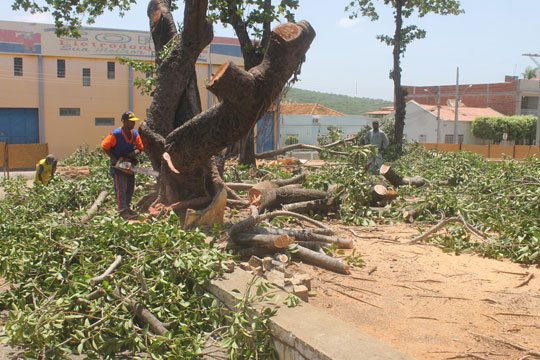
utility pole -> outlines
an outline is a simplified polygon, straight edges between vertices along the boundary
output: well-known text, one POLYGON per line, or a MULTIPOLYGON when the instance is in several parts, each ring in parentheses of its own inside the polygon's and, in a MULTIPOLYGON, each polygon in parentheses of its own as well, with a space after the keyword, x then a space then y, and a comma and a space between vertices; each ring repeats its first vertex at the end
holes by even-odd
POLYGON ((457 67, 456 78, 456 85, 455 106, 455 112, 454 131, 454 144, 458 144, 458 124, 459 98, 459 67, 457 67))
POLYGON ((540 81, 538 81, 539 89, 538 105, 537 120, 536 134, 535 141, 535 145, 539 147, 540 149, 540 81))
POLYGON ((437 135, 437 144, 441 143, 440 142, 440 122, 441 124, 440 113, 441 106, 440 103, 440 86, 437 86, 437 135))

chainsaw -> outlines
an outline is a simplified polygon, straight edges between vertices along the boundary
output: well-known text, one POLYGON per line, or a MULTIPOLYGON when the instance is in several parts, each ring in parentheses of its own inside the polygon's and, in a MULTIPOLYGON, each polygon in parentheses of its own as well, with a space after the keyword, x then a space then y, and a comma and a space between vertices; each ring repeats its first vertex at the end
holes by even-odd
POLYGON ((159 172, 154 170, 140 167, 136 166, 129 161, 118 161, 113 167, 119 170, 130 174, 139 173, 144 174, 150 176, 157 177, 159 176, 159 172))

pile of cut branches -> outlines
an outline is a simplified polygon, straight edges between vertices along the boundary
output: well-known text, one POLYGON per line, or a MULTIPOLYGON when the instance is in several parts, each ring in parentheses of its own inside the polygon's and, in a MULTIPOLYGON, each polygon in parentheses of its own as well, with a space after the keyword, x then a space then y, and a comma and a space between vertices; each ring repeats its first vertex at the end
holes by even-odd
POLYGON ((168 218, 129 222, 118 217, 111 201, 102 204, 99 211, 85 222, 80 222, 100 192, 111 187, 107 160, 98 152, 79 151, 64 163, 74 166, 88 165, 92 176, 77 181, 55 177, 47 187, 38 186, 28 189, 23 179, 5 180, 0 184, 6 193, 6 199, 0 202, 0 264, 0 275, 6 282, 0 295, 0 308, 9 310, 9 320, 4 325, 10 344, 23 346, 27 358, 65 358, 70 354, 85 354, 88 359, 113 358, 120 355, 133 358, 176 359, 200 358, 218 344, 224 347, 231 358, 273 358, 274 351, 269 339, 266 323, 273 310, 267 309, 255 317, 250 304, 266 295, 267 284, 259 281, 251 286, 262 289, 260 297, 243 299, 237 309, 226 309, 200 286, 220 273, 232 256, 216 247, 210 237, 196 230, 187 232, 180 229, 178 220, 172 212, 168 218))

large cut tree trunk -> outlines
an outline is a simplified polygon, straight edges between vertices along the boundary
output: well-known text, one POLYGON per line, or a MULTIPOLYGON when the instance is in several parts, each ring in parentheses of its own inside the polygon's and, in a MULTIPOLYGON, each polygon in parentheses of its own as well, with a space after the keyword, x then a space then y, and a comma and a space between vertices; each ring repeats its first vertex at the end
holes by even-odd
POLYGON ((154 97, 145 121, 140 128, 141 137, 154 169, 160 171, 158 195, 155 204, 169 205, 194 199, 212 199, 223 184, 216 169, 214 156, 226 147, 236 142, 251 129, 256 120, 260 118, 280 93, 283 86, 300 63, 316 34, 307 22, 289 23, 278 26, 272 33, 270 42, 262 62, 248 71, 241 70, 232 63, 225 63, 211 79, 207 88, 223 101, 202 113, 195 75, 195 63, 200 53, 213 39, 212 23, 206 16, 208 2, 200 0, 187 0, 185 4, 183 32, 177 36, 170 10, 170 0, 152 0, 149 5, 148 12, 155 49, 162 49, 168 42, 175 41, 167 57, 161 61, 154 97), (170 156, 172 167, 162 158, 166 151, 170 156))

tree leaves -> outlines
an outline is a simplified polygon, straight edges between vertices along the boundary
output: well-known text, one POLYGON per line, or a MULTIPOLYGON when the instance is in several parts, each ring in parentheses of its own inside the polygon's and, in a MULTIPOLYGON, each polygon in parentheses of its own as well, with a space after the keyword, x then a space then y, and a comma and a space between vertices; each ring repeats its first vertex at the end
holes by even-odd
MULTIPOLYGON (((0 294, 0 307, 11 309, 10 320, 4 325, 11 343, 25 346, 28 358, 64 358, 70 353, 84 353, 89 359, 114 358, 120 351, 136 358, 146 358, 147 353, 156 359, 183 359, 198 358, 210 336, 221 339, 231 335, 215 329, 228 328, 228 312, 199 286, 221 272, 219 264, 230 259, 230 255, 206 243, 206 235, 198 231, 186 232, 180 229, 177 217, 172 216, 167 220, 148 220, 143 223, 128 223, 116 215, 113 202, 105 203, 101 211, 86 225, 80 224, 79 219, 101 190, 112 186, 107 159, 102 152, 91 152, 81 149, 64 162, 71 165, 90 165, 91 177, 81 180, 54 179, 47 187, 26 188, 26 182, 18 179, 1 181, 7 196, 0 204, 0 274, 8 283, 19 284, 0 294), (147 325, 135 318, 123 301, 112 295, 115 288, 120 288, 125 297, 142 305, 162 321, 179 324, 170 329, 166 336, 155 336, 150 333, 147 325), (110 277, 98 286, 91 286, 88 281, 91 277, 101 274, 110 264, 116 255, 122 255, 122 261, 110 277), (143 292, 134 270, 140 271, 148 288, 148 297, 143 292), (97 288, 104 289, 106 295, 92 300, 88 295, 97 288)), ((273 351, 266 336, 265 317, 259 317, 256 330, 251 329, 252 321, 239 323, 233 340, 241 346, 230 351, 237 357, 245 350, 263 357, 273 351), (254 337, 252 331, 261 334, 254 337)), ((246 317, 252 311, 250 302, 245 300, 243 308, 235 310, 234 315, 246 317)))

